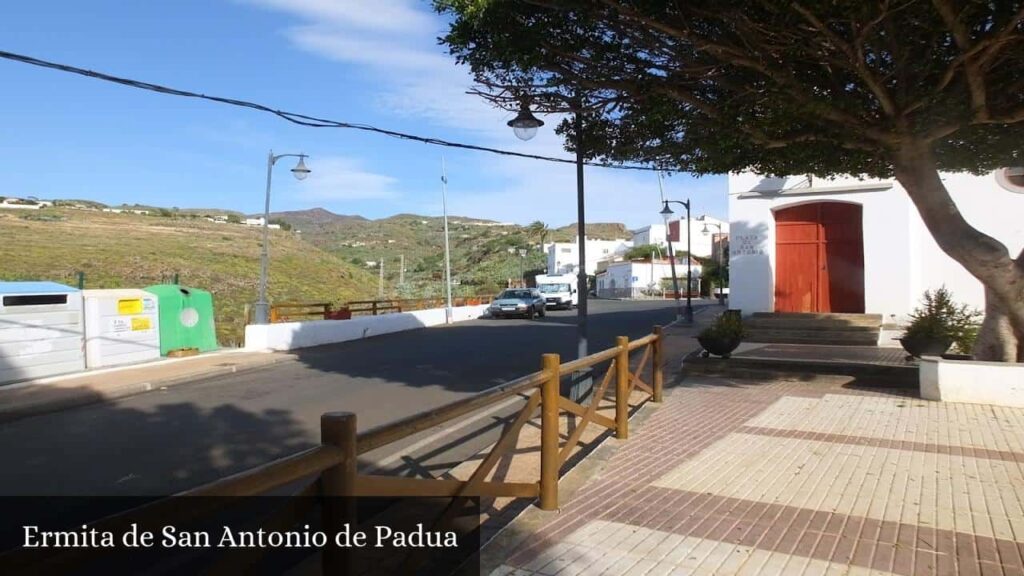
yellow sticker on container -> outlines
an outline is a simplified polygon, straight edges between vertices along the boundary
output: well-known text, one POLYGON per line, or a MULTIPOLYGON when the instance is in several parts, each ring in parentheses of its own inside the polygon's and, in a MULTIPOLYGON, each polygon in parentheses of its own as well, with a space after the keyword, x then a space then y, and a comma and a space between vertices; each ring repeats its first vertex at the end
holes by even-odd
POLYGON ((131 331, 142 331, 151 329, 151 323, 150 318, 146 317, 132 317, 131 320, 131 331))
POLYGON ((143 303, 141 299, 125 299, 123 300, 118 300, 118 314, 126 315, 133 314, 138 314, 143 312, 143 303))

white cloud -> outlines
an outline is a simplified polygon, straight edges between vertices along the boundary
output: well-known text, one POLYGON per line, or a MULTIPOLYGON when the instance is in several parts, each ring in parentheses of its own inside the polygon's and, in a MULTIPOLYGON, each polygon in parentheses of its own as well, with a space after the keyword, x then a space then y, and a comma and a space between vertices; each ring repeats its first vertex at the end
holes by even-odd
POLYGON ((299 197, 308 201, 325 201, 379 199, 394 198, 398 196, 395 186, 399 182, 395 178, 365 170, 357 158, 337 157, 318 157, 309 161, 309 166, 312 170, 308 178, 293 188, 299 197))
MULTIPOLYGON (((546 125, 533 141, 518 142, 505 124, 512 114, 495 108, 480 98, 466 93, 473 83, 469 70, 456 64, 434 40, 443 30, 444 22, 430 11, 427 3, 414 0, 393 0, 370 2, 337 2, 333 0, 245 0, 251 3, 293 14, 301 23, 286 29, 286 37, 302 50, 330 59, 360 65, 378 77, 376 104, 393 117, 421 120, 431 128, 429 135, 538 155, 571 158, 553 129, 560 119, 554 116, 544 118, 546 125), (458 130, 456 136, 445 130, 458 130)), ((459 181, 457 162, 451 165, 449 206, 451 214, 524 222, 541 219, 557 225, 576 221, 576 187, 574 166, 479 153, 466 162, 473 174, 486 165, 487 183, 459 181)), ((656 174, 589 168, 586 173, 587 221, 614 221, 637 227, 658 221, 659 197, 656 174)), ((718 216, 726 215, 724 178, 693 179, 685 174, 666 179, 666 193, 673 198, 693 198, 695 215, 706 210, 718 216)), ((440 213, 440 204, 432 200, 402 209, 440 213)), ((371 175, 366 189, 389 190, 392 183, 380 183, 381 175, 371 175)), ((321 196, 325 198, 354 198, 350 196, 321 196)))

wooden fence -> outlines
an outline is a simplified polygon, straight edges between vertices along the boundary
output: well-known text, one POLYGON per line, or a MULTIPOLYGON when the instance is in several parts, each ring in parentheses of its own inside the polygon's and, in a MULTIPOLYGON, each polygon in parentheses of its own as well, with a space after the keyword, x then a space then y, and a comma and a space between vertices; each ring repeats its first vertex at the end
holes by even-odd
MULTIPOLYGON (((194 522, 211 513, 210 504, 182 505, 176 498, 204 496, 233 497, 261 495, 302 481, 299 496, 453 497, 452 503, 441 516, 436 526, 446 525, 456 511, 454 504, 461 497, 497 497, 536 498, 541 510, 556 510, 559 505, 559 473, 590 424, 613 431, 618 439, 628 439, 630 397, 636 389, 645 393, 641 402, 661 402, 663 390, 664 337, 660 326, 655 326, 652 333, 634 341, 619 336, 614 347, 563 364, 558 354, 543 354, 540 370, 456 402, 358 433, 355 413, 330 412, 321 416, 321 445, 190 490, 92 524, 99 530, 122 530, 137 522, 140 528, 158 523, 180 525, 194 522), (363 474, 357 470, 357 457, 497 403, 515 395, 525 395, 526 403, 467 480, 401 477, 363 474), (502 457, 515 451, 520 432, 539 409, 541 437, 539 478, 534 482, 510 482, 488 477, 502 457), (609 362, 607 369, 594 387, 588 403, 580 404, 560 394, 561 378, 609 362), (560 447, 559 420, 561 412, 578 416, 575 428, 560 447), (597 413, 600 401, 614 398, 614 418, 597 413), (641 354, 631 372, 630 354, 641 354)), ((345 573, 346 550, 327 546, 323 555, 322 573, 345 573)), ((352 510, 334 510, 324 505, 324 530, 338 529, 353 519, 352 510)), ((70 549, 38 558, 43 568, 73 565, 78 550, 70 549)), ((297 516, 291 509, 277 521, 284 527, 297 516)), ((236 555, 230 558, 244 566, 252 564, 236 555)))
MULTIPOLYGON (((330 303, 287 303, 275 304, 270 307, 270 323, 301 321, 313 319, 343 319, 358 315, 376 315, 445 307, 447 301, 442 298, 425 298, 421 299, 387 299, 351 301, 335 307, 330 303)), ((494 299, 491 295, 452 298, 452 306, 462 306, 488 304, 494 299)), ((248 310, 245 315, 249 317, 248 310)))

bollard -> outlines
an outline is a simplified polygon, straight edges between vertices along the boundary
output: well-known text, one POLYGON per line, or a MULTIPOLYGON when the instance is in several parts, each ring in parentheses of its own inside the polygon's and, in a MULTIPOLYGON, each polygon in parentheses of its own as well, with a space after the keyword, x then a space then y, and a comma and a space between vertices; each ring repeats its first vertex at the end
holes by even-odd
POLYGON ((657 338, 653 341, 652 364, 652 383, 653 389, 652 400, 656 403, 661 403, 663 396, 663 364, 664 360, 663 355, 664 336, 663 329, 660 325, 654 325, 653 332, 657 338))
MULTIPOLYGON (((346 524, 351 525, 354 531, 356 519, 355 501, 353 497, 355 490, 357 455, 357 434, 356 415, 348 412, 334 412, 321 415, 321 444, 338 447, 342 452, 342 459, 340 463, 323 471, 321 475, 322 494, 324 498, 323 507, 323 528, 330 534, 337 533, 345 529, 346 524)), ((351 574, 352 557, 348 549, 328 545, 323 551, 322 574, 351 574)))
POLYGON ((620 336, 615 340, 618 351, 615 361, 616 369, 616 409, 615 413, 616 433, 616 439, 628 439, 629 379, 629 351, 628 347, 629 341, 628 337, 620 336))
POLYGON ((542 370, 547 375, 541 386, 541 455, 540 488, 540 510, 558 510, 559 435, 558 402, 560 395, 560 379, 559 375, 560 359, 559 354, 544 354, 542 358, 542 370))

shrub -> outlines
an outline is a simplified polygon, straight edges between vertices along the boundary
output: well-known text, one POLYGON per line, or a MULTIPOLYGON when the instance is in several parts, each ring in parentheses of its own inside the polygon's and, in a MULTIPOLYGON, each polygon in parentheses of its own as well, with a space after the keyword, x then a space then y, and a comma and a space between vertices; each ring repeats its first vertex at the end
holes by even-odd
POLYGON ((956 351, 962 354, 969 354, 972 349, 978 333, 979 323, 982 313, 966 304, 956 303, 951 292, 943 286, 934 291, 928 290, 923 294, 922 303, 910 316, 911 320, 905 331, 904 338, 923 338, 948 339, 952 341, 956 351))
POLYGON ((745 336, 745 332, 741 317, 737 314, 733 314, 725 313, 716 318, 713 323, 700 332, 699 337, 709 339, 719 339, 724 340, 741 339, 745 336))

